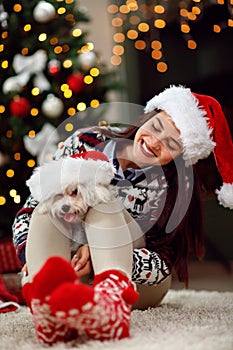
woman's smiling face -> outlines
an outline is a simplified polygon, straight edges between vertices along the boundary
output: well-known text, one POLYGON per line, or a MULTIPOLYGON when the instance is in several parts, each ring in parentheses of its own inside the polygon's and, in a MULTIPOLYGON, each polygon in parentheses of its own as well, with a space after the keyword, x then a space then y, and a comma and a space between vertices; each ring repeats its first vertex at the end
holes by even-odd
POLYGON ((180 133, 171 119, 165 111, 160 111, 140 127, 135 136, 133 146, 133 156, 137 165, 141 167, 145 166, 156 165, 163 165, 167 164, 172 160, 179 156, 183 150, 182 143, 180 139, 180 133))

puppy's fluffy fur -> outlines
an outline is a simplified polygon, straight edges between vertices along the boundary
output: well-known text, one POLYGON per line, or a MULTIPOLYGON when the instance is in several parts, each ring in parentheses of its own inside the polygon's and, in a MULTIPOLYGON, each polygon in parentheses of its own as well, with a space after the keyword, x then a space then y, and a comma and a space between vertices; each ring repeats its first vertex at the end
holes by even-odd
POLYGON ((61 218, 68 222, 76 222, 84 218, 89 208, 101 203, 105 203, 114 198, 113 188, 110 184, 115 172, 115 168, 111 164, 106 156, 99 152, 94 151, 79 155, 75 158, 71 157, 63 158, 56 161, 54 160, 35 169, 33 174, 27 182, 33 196, 40 204, 38 210, 43 214, 51 212, 53 216, 61 218))
POLYGON ((75 223, 85 218, 85 216, 89 208, 101 203, 106 203, 114 198, 112 189, 110 185, 106 186, 99 184, 92 185, 86 186, 77 184, 77 186, 67 186, 63 193, 56 194, 41 202, 40 203, 39 211, 41 214, 50 213, 54 216, 59 218, 63 218, 65 221, 75 223))

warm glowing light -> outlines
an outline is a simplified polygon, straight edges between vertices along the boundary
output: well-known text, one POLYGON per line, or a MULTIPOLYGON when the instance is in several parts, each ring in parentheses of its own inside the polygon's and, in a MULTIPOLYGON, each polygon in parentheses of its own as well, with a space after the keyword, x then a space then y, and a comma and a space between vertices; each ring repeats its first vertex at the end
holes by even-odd
POLYGON ((56 45, 58 42, 58 38, 54 37, 50 39, 50 44, 52 45, 56 45))
POLYGON ((7 60, 4 60, 1 65, 1 66, 3 69, 7 69, 9 64, 7 60))
POLYGON ((68 123, 65 125, 65 129, 67 132, 71 132, 74 128, 74 127, 72 123, 68 123))
POLYGON ((157 63, 157 70, 162 73, 166 72, 168 68, 167 64, 164 62, 161 62, 157 63))
POLYGON ((112 65, 117 66, 121 64, 122 60, 120 56, 115 55, 111 57, 110 61, 112 65))
POLYGON ((75 108, 71 107, 70 107, 67 112, 68 115, 71 116, 75 115, 76 111, 75 108))
POLYGON ((113 40, 118 43, 124 42, 125 40, 125 35, 122 33, 115 33, 113 37, 113 40))
POLYGON ((190 32, 190 28, 188 24, 183 23, 182 25, 181 23, 181 31, 184 33, 189 33, 190 32))
POLYGON ((35 131, 36 130, 31 130, 28 132, 28 136, 31 138, 34 138, 36 134, 35 131))
POLYGON ((64 92, 65 91, 69 89, 69 85, 67 84, 62 84, 60 88, 60 90, 64 92))
POLYGON ((9 194, 11 197, 15 197, 17 195, 17 191, 15 189, 11 189, 9 192, 9 194))
POLYGON ((4 51, 4 45, 2 44, 0 44, 0 52, 4 51))
POLYGON ((8 32, 6 31, 4 32, 3 32, 1 36, 2 36, 2 39, 6 39, 8 36, 8 32))
POLYGON ((127 4, 128 8, 129 6, 130 11, 137 11, 138 9, 138 5, 136 1, 128 1, 127 4))
POLYGON ((89 84, 93 83, 93 79, 94 80, 92 76, 88 75, 87 74, 84 78, 84 82, 87 84, 89 84))
POLYGON ((196 49, 197 45, 195 41, 190 39, 190 40, 187 41, 187 45, 189 49, 196 49))
POLYGON ((222 5, 224 5, 224 0, 217 0, 217 4, 222 5))
POLYGON ((90 106, 93 108, 97 108, 98 107, 100 103, 97 99, 93 99, 90 103, 90 106))
POLYGON ((32 108, 30 112, 32 116, 37 116, 39 112, 40 111, 36 108, 32 108))
POLYGON ((5 111, 5 106, 4 105, 0 105, 0 113, 4 113, 5 111))
POLYGON ((118 6, 113 4, 112 4, 108 6, 107 11, 112 14, 119 12, 118 11, 118 6))
POLYGON ((142 32, 146 32, 150 30, 148 29, 150 29, 148 24, 143 22, 138 25, 138 29, 142 32))
POLYGON ((62 47, 63 52, 65 53, 69 51, 70 50, 70 46, 66 44, 65 43, 62 47))
POLYGON ((59 15, 63 15, 66 11, 66 8, 65 7, 62 7, 58 8, 57 12, 59 15))
POLYGON ((201 13, 201 9, 199 7, 195 6, 192 7, 192 11, 195 15, 199 15, 201 13))
POLYGON ((112 52, 114 53, 112 54, 119 55, 123 55, 124 54, 124 50, 123 46, 119 45, 115 45, 113 48, 112 52))
POLYGON ((11 138, 13 134, 12 130, 7 130, 6 135, 8 138, 11 138))
POLYGON ((24 31, 27 32, 31 30, 31 24, 26 24, 24 27, 24 31))
POLYGON ((26 55, 27 55, 29 50, 27 50, 29 49, 25 47, 21 50, 21 54, 25 56, 26 55))
POLYGON ((228 19, 228 25, 229 27, 233 27, 233 20, 232 19, 228 19))
POLYGON ((14 174, 15 174, 13 169, 8 169, 6 172, 6 176, 10 178, 14 176, 14 174))
POLYGON ((16 195, 14 198, 14 202, 17 204, 19 204, 21 202, 21 198, 20 195, 16 195))
POLYGON ((21 154, 18 152, 17 151, 14 155, 14 159, 17 161, 19 161, 21 158, 21 154))
POLYGON ((158 14, 161 14, 165 12, 165 11, 164 7, 160 5, 156 5, 155 7, 154 5, 154 12, 158 14))
POLYGON ((135 41, 135 48, 139 50, 144 50, 146 47, 146 42, 142 40, 139 40, 135 41))
POLYGON ((218 25, 214 25, 213 27, 213 31, 216 33, 220 33, 221 31, 221 27, 218 25))
POLYGON ((119 9, 119 12, 123 13, 126 14, 124 13, 129 13, 130 12, 130 8, 126 5, 121 5, 119 9))
POLYGON ((40 93, 40 89, 38 87, 34 87, 31 92, 32 95, 34 96, 38 96, 40 93))
POLYGON ((164 20, 160 19, 156 19, 154 22, 154 26, 157 28, 161 29, 165 27, 166 26, 166 22, 164 20))
POLYGON ((64 91, 64 97, 68 99, 72 97, 72 90, 70 89, 68 89, 64 91))
POLYGON ((187 9, 182 8, 181 10, 180 8, 180 16, 184 17, 188 17, 188 13, 187 9))
POLYGON ((59 54, 62 53, 62 47, 60 46, 56 46, 54 49, 55 54, 59 54))
POLYGON ((153 50, 151 54, 152 58, 156 60, 157 60, 161 59, 162 55, 162 52, 161 51, 153 50))
POLYGON ((73 30, 72 34, 74 37, 78 37, 81 36, 82 32, 83 31, 79 28, 77 28, 73 30))
POLYGON ((112 22, 113 27, 118 27, 122 26, 123 22, 123 20, 121 18, 117 17, 113 19, 112 22))
POLYGON ((73 63, 70 59, 68 59, 63 62, 63 67, 67 69, 71 67, 72 67, 73 63))
POLYGON ((6 202, 6 198, 2 196, 0 196, 0 205, 4 205, 6 202))
POLYGON ((136 39, 138 36, 138 32, 136 30, 130 29, 132 30, 128 30, 127 35, 128 38, 132 40, 136 39))
POLYGON ((47 34, 45 33, 41 33, 38 38, 39 41, 42 42, 46 40, 47 38, 47 34))
POLYGON ((162 43, 160 41, 156 40, 155 40, 151 42, 151 48, 155 50, 160 50, 162 47, 162 43))
POLYGON ((29 159, 27 162, 27 166, 31 168, 35 166, 36 163, 35 162, 33 159, 29 159))
POLYGON ((99 69, 95 67, 93 67, 92 69, 91 67, 90 73, 93 77, 97 77, 100 73, 99 69))
POLYGON ((13 10, 16 12, 20 12, 22 9, 22 8, 21 4, 16 4, 13 6, 13 10))
POLYGON ((192 21, 194 21, 198 18, 197 17, 193 12, 189 12, 188 15, 188 19, 192 21))
POLYGON ((79 111, 84 111, 86 108, 86 104, 84 102, 80 102, 79 104, 78 102, 77 109, 79 111))

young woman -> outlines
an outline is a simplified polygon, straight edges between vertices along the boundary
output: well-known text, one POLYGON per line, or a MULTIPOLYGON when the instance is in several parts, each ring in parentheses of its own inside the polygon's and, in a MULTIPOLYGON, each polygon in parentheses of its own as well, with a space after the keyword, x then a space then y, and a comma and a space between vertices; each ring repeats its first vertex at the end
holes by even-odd
POLYGON ((110 127, 96 127, 84 130, 78 130, 67 139, 55 155, 55 159, 92 150, 102 151, 117 170, 112 183, 117 189, 116 199, 109 203, 99 205, 89 209, 84 221, 84 227, 88 244, 81 245, 73 255, 70 248, 70 240, 63 234, 49 217, 38 213, 39 204, 30 196, 22 210, 17 214, 13 227, 15 248, 22 262, 27 264, 29 280, 23 287, 23 293, 33 313, 38 337, 40 341, 51 345, 58 341, 66 341, 83 334, 93 339, 119 339, 129 336, 131 306, 141 309, 159 304, 170 287, 172 268, 176 271, 180 280, 188 284, 188 257, 192 252, 200 259, 204 253, 200 191, 197 177, 191 165, 206 157, 213 151, 220 165, 220 170, 224 183, 217 195, 221 204, 233 208, 232 170, 227 152, 233 155, 231 137, 224 115, 217 101, 210 97, 193 94, 188 88, 172 86, 153 98, 146 106, 145 114, 136 125, 116 131, 110 127), (94 272, 93 286, 89 286, 80 282, 79 277, 90 273, 92 268, 94 272))

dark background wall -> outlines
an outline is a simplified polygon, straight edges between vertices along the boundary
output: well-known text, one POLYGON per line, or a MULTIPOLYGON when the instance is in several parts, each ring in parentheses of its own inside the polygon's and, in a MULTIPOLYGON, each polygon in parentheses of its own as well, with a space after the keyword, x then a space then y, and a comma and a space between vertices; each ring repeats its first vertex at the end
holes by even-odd
MULTIPOLYGON (((182 84, 190 87, 192 91, 213 96, 221 103, 230 127, 233 137, 233 27, 227 27, 219 33, 213 33, 213 24, 220 23, 226 23, 229 16, 227 5, 223 6, 208 6, 205 10, 203 15, 198 22, 191 25, 191 33, 198 45, 196 50, 188 49, 176 19, 170 22, 160 33, 160 39, 163 44, 163 55, 169 68, 166 73, 160 73, 155 70, 156 61, 151 58, 148 52, 135 50, 131 41, 126 48, 126 56, 125 60, 127 75, 127 89, 130 102, 139 103, 143 105, 156 94, 171 84, 182 84)), ((225 209, 217 203, 213 190, 218 187, 221 182, 212 155, 208 158, 198 164, 198 171, 205 184, 206 191, 203 195, 205 222, 205 229, 207 240, 207 257, 233 259, 233 210, 225 209)), ((142 39, 151 40, 152 33, 146 33, 142 39)))

